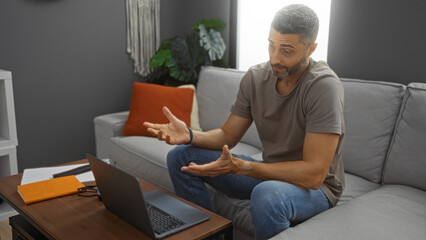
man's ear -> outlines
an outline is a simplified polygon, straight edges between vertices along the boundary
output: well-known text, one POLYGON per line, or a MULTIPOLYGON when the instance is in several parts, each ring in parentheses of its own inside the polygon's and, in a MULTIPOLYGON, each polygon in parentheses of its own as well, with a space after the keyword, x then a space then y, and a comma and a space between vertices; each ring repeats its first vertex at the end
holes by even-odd
POLYGON ((316 49, 318 44, 316 43, 312 43, 309 47, 307 57, 309 58, 315 50, 316 49))

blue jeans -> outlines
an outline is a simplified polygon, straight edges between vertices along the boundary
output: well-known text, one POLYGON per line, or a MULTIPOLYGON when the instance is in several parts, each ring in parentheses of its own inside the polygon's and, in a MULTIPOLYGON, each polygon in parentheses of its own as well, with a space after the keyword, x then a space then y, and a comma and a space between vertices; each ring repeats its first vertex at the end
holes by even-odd
MULTIPOLYGON (((264 181, 254 178, 246 176, 229 174, 215 177, 202 177, 180 171, 182 166, 186 166, 193 162, 197 164, 204 164, 214 161, 220 157, 222 153, 221 151, 208 150, 185 145, 174 147, 168 154, 167 159, 169 173, 173 183, 176 194, 183 198, 209 210, 214 211, 205 183, 209 184, 230 197, 240 199, 251 199, 251 209, 252 219, 255 229, 255 239, 267 239, 294 225, 330 208, 329 202, 322 190, 306 190, 285 182, 277 181, 264 181)), ((250 157, 242 155, 233 154, 233 156, 249 161, 257 161, 250 157)))

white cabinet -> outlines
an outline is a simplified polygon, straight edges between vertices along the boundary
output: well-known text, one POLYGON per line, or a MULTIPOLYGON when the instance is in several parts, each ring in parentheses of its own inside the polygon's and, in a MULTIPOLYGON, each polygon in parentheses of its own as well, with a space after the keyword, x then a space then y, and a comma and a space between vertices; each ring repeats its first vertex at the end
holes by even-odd
POLYGON ((0 70, 0 177, 3 177, 19 173, 18 172, 17 165, 16 148, 18 144, 16 128, 14 101, 12 83, 12 74, 8 71, 0 70))
POLYGON ((11 72, 2 70, 0 70, 0 148, 4 147, 17 146, 18 143, 17 138, 15 118, 14 100, 13 95, 12 81, 12 77, 11 72))
MULTIPOLYGON (((11 72, 2 70, 0 68, 0 178, 19 173, 18 172, 16 149, 18 142, 17 137, 15 116, 14 101, 12 83, 12 76, 11 72)), ((9 217, 18 214, 9 206, 4 202, 0 204, 0 222, 6 219, 9 217)))

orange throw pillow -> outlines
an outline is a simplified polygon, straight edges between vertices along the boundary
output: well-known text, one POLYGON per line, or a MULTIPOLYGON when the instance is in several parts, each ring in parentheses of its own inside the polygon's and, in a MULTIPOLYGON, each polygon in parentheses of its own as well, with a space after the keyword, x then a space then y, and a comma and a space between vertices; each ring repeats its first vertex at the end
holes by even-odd
POLYGON ((153 84, 136 82, 133 85, 132 97, 130 107, 129 115, 123 131, 123 136, 130 136, 134 135, 147 136, 152 136, 143 125, 144 122, 159 123, 169 123, 168 119, 162 114, 162 107, 164 106, 168 107, 173 114, 179 119, 185 122, 190 128, 191 118, 191 113, 193 101, 194 90, 189 88, 184 88, 170 87, 153 84))

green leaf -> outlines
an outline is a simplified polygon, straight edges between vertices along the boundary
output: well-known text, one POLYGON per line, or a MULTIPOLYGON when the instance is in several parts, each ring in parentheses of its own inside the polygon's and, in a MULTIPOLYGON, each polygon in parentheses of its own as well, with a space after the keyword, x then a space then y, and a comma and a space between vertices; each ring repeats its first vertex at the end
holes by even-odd
POLYGON ((166 63, 165 62, 165 66, 169 69, 169 75, 174 78, 179 80, 182 81, 184 80, 181 75, 180 70, 177 63, 173 57, 170 57, 166 63))
POLYGON ((150 66, 153 67, 159 67, 164 65, 171 57, 171 51, 168 49, 164 49, 166 50, 161 50, 156 52, 150 59, 150 66))
POLYGON ((180 80, 178 81, 183 81, 185 80, 181 74, 178 68, 176 67, 178 66, 174 66, 174 67, 169 68, 169 72, 170 76, 174 78, 180 80))
POLYGON ((171 53, 172 57, 175 61, 176 65, 173 69, 170 69, 170 76, 174 77, 180 81, 187 83, 194 82, 194 78, 195 78, 194 74, 195 70, 194 71, 195 65, 193 59, 191 55, 191 51, 186 41, 180 38, 176 38, 171 44, 171 53))
POLYGON ((146 80, 146 82, 151 83, 162 85, 164 85, 165 81, 169 76, 169 72, 168 68, 164 67, 156 67, 147 77, 143 77, 144 80, 146 80))
POLYGON ((209 33, 204 26, 205 25, 199 25, 200 35, 200 44, 208 53, 211 61, 214 61, 222 58, 225 52, 226 48, 226 46, 221 36, 220 32, 210 29, 209 33))
POLYGON ((179 67, 188 68, 192 67, 191 66, 191 57, 189 53, 188 44, 187 46, 186 41, 180 38, 176 38, 171 44, 171 54, 173 58, 176 62, 179 67))
POLYGON ((199 33, 194 31, 192 31, 188 36, 187 34, 186 42, 188 46, 189 53, 190 55, 192 68, 196 68, 196 69, 201 67, 201 65, 204 65, 206 57, 206 52, 202 46, 200 44, 200 40, 199 33))
POLYGON ((192 29, 198 32, 199 31, 199 27, 200 25, 204 25, 207 31, 208 30, 212 29, 216 31, 223 31, 226 27, 226 23, 219 19, 201 19, 199 20, 198 20, 193 24, 192 29))
POLYGON ((169 39, 163 40, 160 45, 157 51, 158 53, 158 51, 170 49, 171 42, 177 38, 177 36, 173 37, 169 39))

